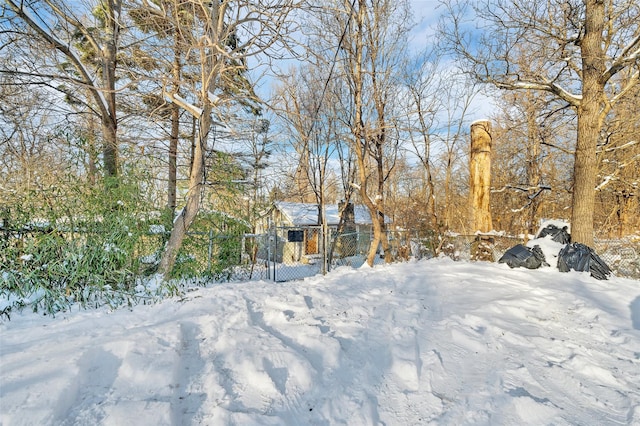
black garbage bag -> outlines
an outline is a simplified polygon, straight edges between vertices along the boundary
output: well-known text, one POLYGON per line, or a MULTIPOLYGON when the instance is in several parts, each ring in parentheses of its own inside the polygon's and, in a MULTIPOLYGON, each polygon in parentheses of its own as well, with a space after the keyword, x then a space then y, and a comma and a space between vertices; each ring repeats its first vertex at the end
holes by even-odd
POLYGON ((532 248, 527 247, 521 244, 518 244, 508 250, 498 261, 500 263, 506 263, 510 268, 523 267, 530 269, 536 269, 542 266, 542 265, 549 266, 541 249, 540 246, 536 245, 532 248))
POLYGON ((612 272, 608 265, 597 255, 593 249, 581 243, 574 243, 565 245, 558 255, 558 269, 562 272, 567 272, 571 270, 580 271, 589 271, 591 276, 600 280, 606 280, 612 272))
POLYGON ((569 244, 571 241, 571 236, 567 230, 567 226, 564 226, 561 228, 553 224, 549 224, 539 232, 537 238, 542 238, 550 234, 552 240, 562 244, 569 244))

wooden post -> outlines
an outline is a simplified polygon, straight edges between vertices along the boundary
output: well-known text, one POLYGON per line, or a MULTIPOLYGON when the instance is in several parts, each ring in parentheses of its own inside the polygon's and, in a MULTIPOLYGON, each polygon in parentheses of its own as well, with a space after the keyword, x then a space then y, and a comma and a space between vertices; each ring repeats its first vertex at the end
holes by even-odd
POLYGON ((471 124, 470 176, 470 207, 471 231, 475 232, 479 231, 483 233, 491 231, 493 229, 490 208, 491 168, 491 148, 492 143, 490 123, 488 120, 479 120, 471 124))
POLYGON ((486 120, 477 120, 471 124, 470 172, 470 191, 469 195, 471 232, 478 233, 477 238, 471 248, 471 258, 475 260, 482 260, 493 261, 493 237, 481 234, 489 232, 493 229, 490 206, 491 172, 491 153, 492 143, 490 122, 486 120))

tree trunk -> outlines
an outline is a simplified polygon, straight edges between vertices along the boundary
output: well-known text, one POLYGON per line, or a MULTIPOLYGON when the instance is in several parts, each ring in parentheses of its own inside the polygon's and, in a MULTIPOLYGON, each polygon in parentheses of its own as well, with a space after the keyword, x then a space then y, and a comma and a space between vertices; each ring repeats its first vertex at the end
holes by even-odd
MULTIPOLYGON (((419 157, 424 168, 425 173, 424 178, 426 183, 425 188, 425 201, 428 213, 430 217, 431 225, 432 229, 438 229, 438 219, 436 209, 436 203, 435 186, 430 165, 431 139, 430 140, 429 130, 430 130, 425 118, 425 111, 423 111, 421 103, 421 97, 417 90, 418 89, 410 88, 417 109, 416 112, 418 120, 420 124, 420 129, 424 146, 424 152, 419 157)), ((418 149, 416 146, 416 152, 418 149)))
MULTIPOLYGON (((99 38, 103 43, 95 50, 96 59, 100 64, 100 69, 90 72, 87 64, 82 61, 82 48, 78 51, 75 46, 71 46, 57 37, 55 33, 40 19, 33 19, 33 14, 29 12, 30 7, 36 8, 41 3, 19 2, 7 0, 5 2, 25 23, 39 34, 46 43, 47 48, 54 48, 66 56, 76 72, 69 81, 73 80, 89 91, 94 100, 95 106, 100 115, 103 140, 103 157, 105 176, 115 178, 118 174, 118 142, 117 135, 116 82, 117 59, 120 24, 120 19, 122 3, 118 1, 112 1, 106 2, 104 12, 104 27, 91 32, 102 34, 99 38), (99 86, 97 80, 101 82, 99 86)), ((50 10, 54 17, 70 24, 73 33, 86 35, 90 32, 83 25, 66 15, 66 11, 55 8, 50 10)))
POLYGON ((478 121, 471 124, 470 180, 470 188, 469 190, 471 231, 489 232, 492 228, 492 223, 490 207, 491 165, 491 142, 490 123, 487 121, 478 121))
POLYGON ((103 93, 105 99, 108 113, 103 116, 104 142, 104 149, 103 156, 105 171, 107 177, 118 177, 118 145, 117 132, 116 83, 117 53, 120 25, 119 17, 121 12, 121 3, 110 1, 108 2, 105 26, 106 39, 105 44, 102 50, 103 56, 100 58, 102 62, 102 78, 105 80, 103 85, 106 89, 103 93))
MULTIPOLYGON (((176 103, 171 103, 171 131, 169 139, 168 180, 167 208, 171 213, 173 218, 177 204, 177 150, 179 138, 180 122, 179 124, 180 114, 180 108, 176 103)), ((179 94, 181 71, 179 44, 179 32, 176 28, 174 36, 174 58, 172 66, 173 80, 174 78, 173 89, 173 94, 179 94)))
MULTIPOLYGON (((537 125, 534 113, 535 109, 527 111, 527 141, 528 145, 527 154, 527 185, 531 188, 537 188, 532 191, 540 191, 539 187, 541 182, 541 170, 540 159, 541 147, 539 138, 537 134, 537 125)), ((535 234, 537 230, 537 224, 536 222, 541 203, 539 196, 534 196, 529 207, 529 212, 525 232, 531 234, 535 234)))
POLYGON ((177 151, 179 135, 179 115, 180 113, 179 106, 172 104, 171 107, 171 132, 169 140, 168 175, 168 181, 167 208, 174 215, 177 204, 177 151))
POLYGON ((381 244, 384 254, 385 263, 389 263, 393 261, 393 257, 390 248, 388 236, 386 231, 385 216, 385 193, 384 188, 385 180, 383 167, 384 161, 384 151, 383 146, 385 142, 384 120, 381 120, 380 124, 380 135, 378 136, 376 153, 378 189, 377 190, 375 206, 375 218, 372 212, 372 222, 377 222, 379 226, 373 228, 379 233, 378 238, 381 244))
POLYGON ((453 220, 453 215, 452 176, 453 158, 453 154, 450 149, 447 153, 447 162, 445 172, 444 188, 445 192, 445 200, 444 204, 445 212, 445 222, 444 226, 445 230, 449 230, 451 228, 453 220))
POLYGON ((435 185, 430 165, 430 140, 425 128, 424 132, 425 154, 424 160, 425 176, 428 190, 428 194, 426 194, 427 209, 431 220, 431 225, 432 229, 438 229, 438 221, 436 201, 436 194, 435 185))
POLYGON ((582 63, 582 79, 583 83, 582 98, 577 109, 577 141, 575 153, 571 229, 572 240, 593 247, 594 236, 593 229, 595 199, 596 155, 598 138, 602 123, 603 100, 605 99, 604 84, 601 80, 605 70, 604 55, 602 43, 604 24, 604 3, 600 0, 586 0, 584 37, 581 43, 582 63))
POLYGON ((90 115, 88 119, 88 123, 87 148, 86 148, 88 159, 87 171, 88 175, 88 181, 91 186, 95 185, 98 172, 97 167, 96 133, 95 124, 95 115, 90 115))
POLYGON ((109 115, 102 117, 102 131, 104 139, 103 152, 103 159, 104 163, 105 177, 109 177, 114 178, 118 176, 118 161, 117 138, 117 122, 109 115))
POLYGON ((181 214, 175 219, 172 231, 157 272, 167 278, 172 270, 179 250, 186 235, 187 231, 193 222, 199 210, 204 177, 204 150, 211 125, 211 116, 212 108, 210 104, 207 104, 200 117, 198 135, 194 148, 193 155, 193 161, 191 170, 186 204, 181 214))

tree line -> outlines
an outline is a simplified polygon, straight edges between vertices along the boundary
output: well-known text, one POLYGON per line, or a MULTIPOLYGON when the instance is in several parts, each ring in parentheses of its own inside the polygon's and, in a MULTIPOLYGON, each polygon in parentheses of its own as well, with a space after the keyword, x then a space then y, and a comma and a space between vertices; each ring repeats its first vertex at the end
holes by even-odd
POLYGON ((398 227, 440 234, 448 231, 470 233, 467 211, 469 128, 479 109, 493 122, 492 207, 495 229, 512 233, 534 232, 541 217, 571 221, 573 239, 591 246, 595 234, 625 236, 640 228, 638 195, 640 155, 640 6, 634 0, 508 1, 438 1, 439 24, 426 36, 417 36, 411 2, 384 0, 80 0, 3 0, 0 24, 0 168, 2 174, 0 207, 13 222, 18 211, 30 218, 87 216, 88 207, 97 218, 126 211, 160 212, 169 233, 156 271, 170 276, 186 234, 203 208, 226 212, 252 225, 270 201, 278 199, 322 204, 349 201, 365 205, 373 219, 374 236, 368 258, 372 264, 378 245, 388 246, 386 216, 398 227), (101 203, 79 202, 97 197, 101 203))

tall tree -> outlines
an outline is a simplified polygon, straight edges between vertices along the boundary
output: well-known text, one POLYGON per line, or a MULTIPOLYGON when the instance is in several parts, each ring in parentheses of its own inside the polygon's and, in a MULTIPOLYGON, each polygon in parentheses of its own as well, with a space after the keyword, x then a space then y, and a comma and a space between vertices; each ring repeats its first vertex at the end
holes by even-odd
MULTIPOLYGON (((408 148, 418 159, 424 171, 424 198, 426 205, 426 212, 430 218, 429 228, 442 230, 454 226, 452 219, 460 216, 453 195, 453 179, 454 170, 460 163, 460 150, 465 134, 469 130, 470 117, 473 112, 472 105, 478 93, 478 85, 445 60, 443 53, 436 45, 417 55, 403 71, 402 84, 405 91, 406 116, 402 118, 402 127, 411 143, 408 148), (436 157, 439 152, 441 161, 436 157)), ((436 38, 433 43, 439 43, 436 38)))
MULTIPOLYGON (((144 36, 144 41, 138 44, 131 61, 139 71, 139 78, 147 80, 152 88, 163 87, 174 96, 181 96, 182 87, 189 79, 189 73, 182 70, 188 67, 190 49, 185 40, 183 29, 194 23, 190 2, 186 0, 147 0, 137 4, 127 11, 139 29, 150 36, 144 36), (158 13, 156 9, 161 9, 164 13, 158 13)), ((175 103, 167 103, 161 91, 151 90, 144 95, 145 104, 150 108, 149 115, 160 120, 161 124, 168 123, 168 129, 164 131, 168 140, 167 197, 167 208, 173 217, 177 204, 178 148, 183 123, 181 121, 181 107, 175 103)))
POLYGON ((406 131, 411 144, 411 149, 418 159, 424 170, 423 200, 426 206, 426 212, 430 217, 429 229, 436 229, 438 225, 438 220, 436 200, 435 179, 432 166, 433 162, 432 155, 432 135, 437 114, 442 104, 437 95, 437 74, 438 60, 437 56, 431 54, 434 52, 429 50, 419 56, 404 68, 402 82, 407 92, 406 131))
POLYGON ((269 158, 272 154, 273 142, 270 137, 270 121, 263 118, 253 120, 250 127, 250 133, 248 138, 249 148, 249 153, 248 155, 250 159, 249 166, 251 173, 251 181, 252 189, 251 203, 252 209, 249 209, 248 218, 249 222, 253 225, 255 220, 254 214, 260 209, 265 197, 264 196, 265 189, 263 179, 264 170, 269 166, 269 158))
POLYGON ((436 164, 440 174, 441 190, 444 196, 444 201, 438 210, 438 215, 442 222, 442 226, 445 230, 465 228, 466 224, 460 219, 467 216, 466 192, 468 188, 468 178, 468 151, 464 146, 464 142, 469 140, 469 134, 474 101, 478 93, 478 89, 473 82, 457 70, 444 70, 439 73, 436 88, 438 103, 437 113, 430 135, 430 142, 438 147, 440 154, 436 164))
POLYGON ((392 260, 385 224, 385 183, 394 166, 398 150, 399 138, 394 125, 394 100, 397 89, 397 70, 404 58, 409 23, 408 6, 406 2, 394 2, 387 0, 359 0, 354 2, 344 1, 334 9, 337 14, 334 19, 338 24, 338 37, 343 32, 340 54, 342 61, 341 75, 349 89, 353 114, 345 118, 351 134, 349 139, 357 161, 358 179, 358 194, 370 213, 373 227, 373 236, 366 262, 372 267, 379 245, 381 245, 387 262, 392 260))
MULTIPOLYGON (((186 205, 176 219, 159 266, 159 273, 168 276, 172 269, 186 233, 200 209, 200 202, 205 185, 205 151, 208 147, 209 135, 215 124, 213 114, 219 122, 223 119, 222 106, 240 102, 248 107, 255 105, 255 96, 250 85, 243 75, 247 67, 248 58, 267 54, 270 50, 286 44, 285 39, 293 24, 288 15, 296 8, 296 0, 224 0, 218 1, 198 0, 189 3, 193 24, 185 25, 183 21, 173 20, 173 25, 180 30, 187 46, 196 53, 198 60, 198 71, 194 89, 184 97, 175 93, 171 86, 164 88, 167 99, 185 109, 196 120, 197 130, 190 173, 186 205)), ((148 12, 171 19, 164 9, 147 4, 148 12)))
MULTIPOLYGON (((550 180, 551 176, 545 172, 543 161, 543 141, 548 141, 553 124, 547 94, 538 92, 524 91, 506 92, 500 104, 502 109, 500 115, 496 116, 493 128, 495 160, 493 166, 496 173, 494 184, 496 196, 493 208, 497 226, 496 229, 520 232, 524 231, 534 235, 537 230, 541 207, 547 190, 557 190, 550 180)), ((548 156, 546 162, 550 165, 552 157, 548 156)), ((568 127, 565 120, 561 123, 568 127)))
POLYGON ((473 2, 447 3, 450 13, 445 32, 448 36, 449 45, 467 64, 468 68, 479 80, 507 90, 538 90, 550 93, 573 109, 577 118, 577 134, 574 154, 572 211, 571 218, 573 240, 589 245, 593 244, 594 216, 598 146, 606 143, 601 134, 606 117, 640 80, 640 25, 640 4, 635 0, 553 0, 542 3, 522 0, 506 1, 481 0, 473 2), (474 29, 465 20, 470 7, 473 12, 473 21, 483 23, 474 29), (519 66, 522 56, 526 54, 527 68, 519 66))
MULTIPOLYGON (((4 76, 0 81, 0 174, 2 178, 0 185, 0 206, 7 208, 23 207, 9 205, 14 197, 22 197, 42 189, 50 188, 57 180, 51 178, 60 176, 67 167, 63 151, 58 149, 49 140, 59 142, 56 135, 56 116, 51 112, 55 107, 55 99, 43 92, 31 90, 27 87, 10 84, 4 76)), ((38 205, 42 200, 35 200, 38 205)))
POLYGON ((312 149, 313 143, 318 137, 318 127, 316 123, 321 120, 323 115, 320 109, 322 105, 320 97, 322 82, 318 75, 317 67, 312 64, 305 64, 298 70, 292 70, 289 75, 282 75, 276 91, 274 108, 281 119, 291 139, 291 144, 298 157, 298 163, 294 174, 292 183, 294 199, 299 202, 306 203, 318 203, 321 189, 319 185, 323 183, 318 177, 313 166, 314 159, 312 149))
POLYGON ((638 196, 640 160, 640 113, 638 109, 640 102, 640 85, 637 85, 630 96, 622 102, 607 118, 603 132, 603 138, 608 142, 598 150, 599 167, 598 174, 600 181, 597 187, 597 193, 596 206, 599 207, 596 218, 609 233, 619 237, 635 233, 640 227, 640 200, 638 196))
POLYGON ((24 77, 27 84, 48 86, 63 93, 70 101, 82 103, 100 118, 102 128, 104 169, 106 177, 116 177, 118 173, 118 124, 116 96, 117 68, 122 26, 122 1, 110 0, 91 4, 85 15, 78 14, 77 6, 61 0, 26 1, 4 0, 2 15, 11 27, 3 35, 11 39, 9 43, 22 45, 25 49, 19 63, 15 63, 11 69, 7 65, 0 72, 24 77), (60 55, 41 54, 51 48, 60 55))

